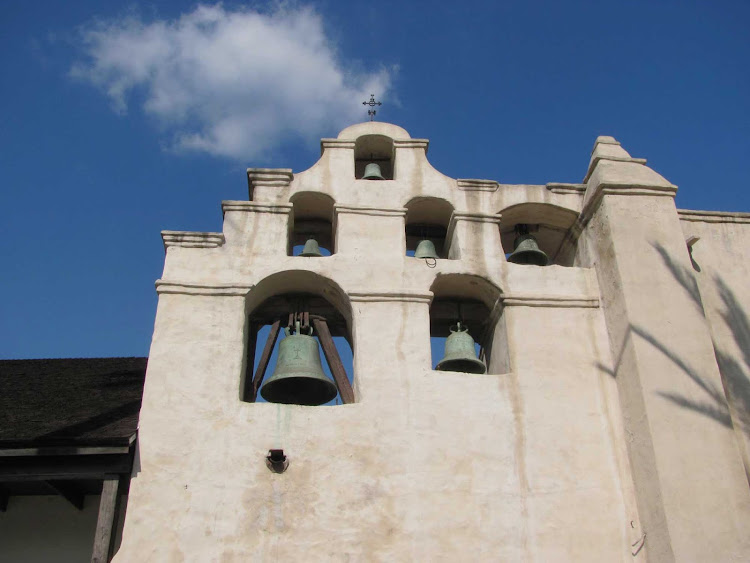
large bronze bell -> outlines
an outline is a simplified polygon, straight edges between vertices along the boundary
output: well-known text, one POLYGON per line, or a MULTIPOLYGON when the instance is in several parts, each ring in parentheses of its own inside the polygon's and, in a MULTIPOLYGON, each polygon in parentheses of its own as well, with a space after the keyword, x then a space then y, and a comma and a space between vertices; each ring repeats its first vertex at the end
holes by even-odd
POLYGON ((424 239, 419 242, 414 255, 417 258, 428 258, 437 259, 438 255, 434 243, 428 239, 424 239))
POLYGON ((370 163, 366 165, 364 173, 362 179, 371 180, 384 180, 386 179, 382 176, 380 166, 376 163, 370 163))
POLYGON ((273 374, 261 388, 260 393, 266 401, 274 403, 306 405, 314 406, 323 404, 335 398, 338 392, 334 383, 323 372, 317 340, 311 336, 313 330, 309 328, 309 334, 302 334, 299 321, 293 335, 289 328, 285 329, 286 337, 280 342, 277 362, 273 374))
POLYGON ((451 333, 446 340, 444 357, 436 366, 436 370, 462 372, 476 374, 484 374, 486 371, 486 365, 476 357, 475 346, 475 342, 468 332, 468 328, 459 321, 456 326, 456 331, 453 327, 449 328, 451 333))
POLYGON ((318 242, 313 238, 309 238, 306 242, 302 251, 299 256, 306 257, 321 257, 323 256, 320 250, 318 242))
POLYGON ((539 248, 535 237, 528 233, 521 234, 514 240, 514 249, 510 256, 508 256, 507 261, 518 264, 544 266, 548 265, 548 256, 539 248))

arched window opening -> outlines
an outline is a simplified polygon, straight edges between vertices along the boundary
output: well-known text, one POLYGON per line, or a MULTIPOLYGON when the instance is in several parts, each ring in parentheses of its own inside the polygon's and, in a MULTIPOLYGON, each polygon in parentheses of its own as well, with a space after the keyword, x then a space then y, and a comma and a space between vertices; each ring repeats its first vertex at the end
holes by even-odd
POLYGON ((271 402, 308 405, 354 403, 352 387, 353 355, 350 326, 351 314, 345 294, 331 281, 311 272, 288 271, 274 274, 257 285, 248 297, 248 338, 246 372, 240 386, 240 398, 247 402, 271 402), (314 287, 318 294, 295 291, 301 287, 314 287))
POLYGON ((395 168, 394 164, 395 156, 393 142, 392 138, 382 135, 363 135, 356 139, 354 155, 355 161, 355 179, 393 180, 395 168), (369 166, 367 165, 377 165, 377 167, 369 166))
POLYGON ((289 254, 293 256, 314 257, 328 256, 334 253, 335 240, 332 223, 334 200, 325 194, 313 192, 301 192, 292 197, 290 201, 293 206, 292 216, 293 225, 289 247, 289 254))
POLYGON ((437 278, 431 289, 435 295, 430 308, 430 327, 432 362, 434 369, 442 371, 457 371, 465 373, 506 373, 510 371, 505 328, 499 289, 491 283, 477 276, 457 274, 448 274, 437 278))
POLYGON ((569 248, 567 234, 579 215, 572 210, 549 204, 537 203, 527 203, 513 206, 501 211, 502 218, 501 227, 501 241, 507 261, 521 264, 542 266, 555 264, 565 266, 572 266, 575 248, 569 248))
POLYGON ((446 235, 453 209, 452 205, 444 200, 436 198, 416 198, 407 203, 406 226, 406 255, 421 258, 448 258, 449 250, 446 235))

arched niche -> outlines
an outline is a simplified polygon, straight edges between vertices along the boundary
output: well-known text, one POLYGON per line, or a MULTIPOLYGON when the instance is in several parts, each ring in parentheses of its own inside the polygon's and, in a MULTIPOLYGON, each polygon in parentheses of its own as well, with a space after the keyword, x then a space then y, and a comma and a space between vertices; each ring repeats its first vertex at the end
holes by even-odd
POLYGON ((546 253, 549 259, 549 264, 568 266, 572 265, 573 255, 569 252, 561 252, 561 247, 570 228, 576 221, 578 217, 578 212, 570 209, 547 203, 530 202, 511 206, 500 211, 502 217, 500 226, 502 246, 507 255, 513 251, 518 225, 528 225, 529 234, 534 236, 540 249, 546 253))
POLYGON ((465 274, 443 274, 436 277, 430 289, 434 295, 430 310, 430 333, 433 350, 433 366, 442 355, 445 339, 450 333, 450 328, 459 320, 468 327, 468 331, 477 345, 479 358, 487 365, 487 373, 502 374, 510 371, 506 331, 501 298, 502 292, 495 284, 480 276, 465 274))
POLYGON ((417 197, 409 201, 405 206, 407 210, 405 226, 406 234, 406 254, 412 255, 421 240, 428 239, 432 241, 440 258, 447 258, 449 249, 446 239, 447 231, 454 208, 447 200, 431 197, 417 197))
POLYGON ((390 180, 394 179, 395 164, 394 162, 395 156, 393 140, 389 136, 375 134, 361 136, 356 139, 355 144, 354 156, 355 160, 355 178, 360 179, 363 177, 366 165, 370 163, 376 163, 380 166, 381 174, 385 180, 390 180))
POLYGON ((307 239, 313 238, 317 241, 323 255, 329 255, 335 253, 335 236, 333 224, 334 200, 330 196, 317 192, 300 192, 295 194, 289 199, 293 207, 292 214, 293 227, 289 247, 289 255, 299 255, 307 239))
POLYGON ((353 402, 351 383, 353 372, 352 314, 349 299, 337 283, 314 272, 295 270, 289 270, 273 274, 259 282, 249 293, 246 302, 247 322, 246 327, 247 339, 246 369, 240 385, 240 399, 247 402, 255 402, 263 381, 273 373, 278 345, 277 338, 283 338, 283 329, 298 320, 313 327, 315 336, 323 347, 324 357, 322 363, 324 370, 335 380, 340 393, 337 399, 341 402, 353 402), (335 348, 348 383, 343 388, 337 376, 326 346, 326 331, 330 336, 328 342, 335 348), (322 318, 324 327, 318 324, 322 318))

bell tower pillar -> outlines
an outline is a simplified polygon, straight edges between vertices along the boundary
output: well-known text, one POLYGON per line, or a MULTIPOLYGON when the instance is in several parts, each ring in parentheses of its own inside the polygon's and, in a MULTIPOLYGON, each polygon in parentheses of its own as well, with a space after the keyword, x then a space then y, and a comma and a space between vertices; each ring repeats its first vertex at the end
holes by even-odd
POLYGON ((729 561, 750 549, 750 537, 744 524, 750 515, 750 495, 732 428, 718 420, 714 413, 726 410, 725 397, 708 327, 674 202, 677 188, 647 166, 644 159, 633 159, 613 137, 598 137, 584 183, 588 184, 579 224, 577 265, 596 268, 614 362, 610 375, 617 379, 641 522, 644 528, 649 561, 729 561))

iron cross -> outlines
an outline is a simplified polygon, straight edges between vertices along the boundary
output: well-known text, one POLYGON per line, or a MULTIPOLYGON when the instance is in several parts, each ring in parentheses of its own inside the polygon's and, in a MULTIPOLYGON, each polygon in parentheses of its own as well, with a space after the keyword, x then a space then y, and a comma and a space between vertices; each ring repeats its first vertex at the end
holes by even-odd
MULTIPOLYGON (((375 102, 374 94, 371 94, 370 100, 362 102, 363 105, 370 106, 370 108, 374 108, 374 106, 379 106, 383 104, 379 101, 375 102)), ((376 114, 376 109, 368 109, 368 116, 370 117, 370 121, 373 121, 376 114)))

